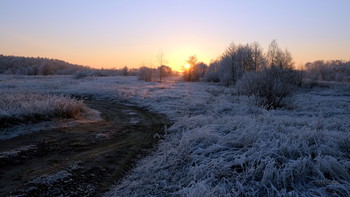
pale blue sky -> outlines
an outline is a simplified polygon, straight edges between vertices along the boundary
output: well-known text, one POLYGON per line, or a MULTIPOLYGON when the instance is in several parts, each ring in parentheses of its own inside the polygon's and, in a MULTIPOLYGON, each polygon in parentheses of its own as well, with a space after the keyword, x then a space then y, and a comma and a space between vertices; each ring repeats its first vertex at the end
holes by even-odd
POLYGON ((272 40, 276 39, 282 48, 289 48, 297 64, 318 59, 350 59, 350 0, 292 0, 288 1, 278 0, 243 1, 225 0, 126 0, 122 1, 88 0, 0 0, 0 54, 27 56, 37 56, 62 59, 74 63, 100 67, 120 67, 126 65, 130 67, 137 67, 143 64, 150 66, 157 65, 156 56, 162 48, 169 66, 177 67, 184 63, 188 56, 196 54, 200 60, 207 62, 218 57, 231 42, 243 43, 258 41, 265 49, 272 40))

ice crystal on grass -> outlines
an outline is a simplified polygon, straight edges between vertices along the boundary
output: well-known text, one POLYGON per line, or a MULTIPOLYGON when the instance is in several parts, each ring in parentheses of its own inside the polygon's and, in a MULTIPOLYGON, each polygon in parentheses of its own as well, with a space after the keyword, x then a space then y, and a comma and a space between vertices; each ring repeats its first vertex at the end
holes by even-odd
POLYGON ((64 96, 52 95, 48 94, 18 93, 11 94, 5 94, 0 97, 0 122, 2 126, 8 126, 12 124, 24 123, 29 122, 35 122, 43 120, 49 120, 55 118, 70 118, 74 117, 79 116, 82 111, 86 110, 86 106, 80 101, 64 96))

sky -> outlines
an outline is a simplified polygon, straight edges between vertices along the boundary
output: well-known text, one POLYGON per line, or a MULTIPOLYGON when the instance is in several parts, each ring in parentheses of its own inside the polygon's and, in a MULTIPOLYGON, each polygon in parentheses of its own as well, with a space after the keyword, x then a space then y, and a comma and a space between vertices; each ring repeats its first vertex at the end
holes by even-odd
POLYGON ((161 52, 164 57, 164 63, 179 71, 189 56, 196 55, 200 61, 207 63, 219 57, 231 42, 244 44, 258 41, 266 50, 271 41, 275 39, 281 48, 285 48, 290 51, 297 65, 320 59, 327 60, 337 59, 350 60, 350 0, 195 0, 30 0, 0 0, 0 54, 35 57, 45 57, 64 60, 76 64, 85 65, 97 68, 120 68, 124 66, 132 67, 146 66, 155 67, 159 66, 158 56, 161 52))

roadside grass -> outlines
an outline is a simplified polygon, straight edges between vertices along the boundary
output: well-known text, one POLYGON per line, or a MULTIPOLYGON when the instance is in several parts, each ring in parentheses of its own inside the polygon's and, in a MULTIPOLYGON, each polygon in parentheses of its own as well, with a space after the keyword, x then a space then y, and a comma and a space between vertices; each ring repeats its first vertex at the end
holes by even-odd
POLYGON ((83 102, 66 96, 60 95, 45 94, 29 93, 13 93, 11 94, 5 94, 0 97, 0 127, 4 128, 13 125, 25 123, 33 123, 41 121, 51 120, 57 118, 75 118, 79 116, 81 112, 85 111, 87 108, 83 102))

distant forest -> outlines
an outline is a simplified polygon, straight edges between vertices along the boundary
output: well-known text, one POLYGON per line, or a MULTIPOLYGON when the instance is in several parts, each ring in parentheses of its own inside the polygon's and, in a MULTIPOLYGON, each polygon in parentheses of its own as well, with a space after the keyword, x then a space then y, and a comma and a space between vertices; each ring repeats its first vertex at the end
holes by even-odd
POLYGON ((304 70, 305 68, 307 78, 312 80, 331 81, 350 82, 350 61, 334 60, 329 61, 317 60, 319 61, 309 62, 304 65, 304 70))
POLYGON ((30 75, 67 75, 74 74, 78 71, 91 69, 88 67, 69 63, 61 60, 36 57, 38 58, 30 57, 26 57, 10 56, 0 55, 0 74, 7 74, 30 75))
POLYGON ((73 64, 61 60, 55 59, 44 58, 38 57, 29 57, 11 56, 1 55, 0 53, 0 74, 17 75, 74 75, 78 78, 89 76, 99 76, 122 75, 136 75, 139 69, 128 69, 126 66, 120 69, 96 69, 81 65, 73 64))

